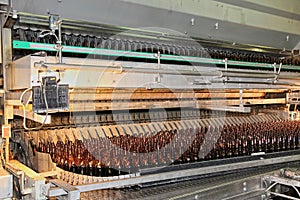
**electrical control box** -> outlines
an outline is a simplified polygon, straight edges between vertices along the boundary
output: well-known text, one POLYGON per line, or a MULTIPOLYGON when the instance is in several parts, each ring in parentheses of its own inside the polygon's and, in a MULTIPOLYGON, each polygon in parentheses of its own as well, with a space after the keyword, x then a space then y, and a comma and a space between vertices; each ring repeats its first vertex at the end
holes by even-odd
POLYGON ((48 76, 42 78, 42 85, 40 86, 35 86, 32 88, 33 92, 32 96, 33 102, 33 111, 36 113, 44 113, 48 111, 60 111, 69 110, 69 86, 66 84, 58 84, 55 76, 48 76))

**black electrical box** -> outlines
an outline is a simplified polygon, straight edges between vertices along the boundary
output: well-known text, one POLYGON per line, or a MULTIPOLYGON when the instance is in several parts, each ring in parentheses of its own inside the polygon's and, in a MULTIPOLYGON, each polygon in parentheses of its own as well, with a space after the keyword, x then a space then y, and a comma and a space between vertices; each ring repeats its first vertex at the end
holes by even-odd
POLYGON ((59 111, 68 110, 69 108, 69 85, 65 84, 57 84, 57 81, 55 76, 50 76, 46 77, 42 77, 42 85, 40 86, 35 86, 32 88, 33 94, 32 93, 33 105, 33 111, 36 113, 44 113, 48 111, 59 111))

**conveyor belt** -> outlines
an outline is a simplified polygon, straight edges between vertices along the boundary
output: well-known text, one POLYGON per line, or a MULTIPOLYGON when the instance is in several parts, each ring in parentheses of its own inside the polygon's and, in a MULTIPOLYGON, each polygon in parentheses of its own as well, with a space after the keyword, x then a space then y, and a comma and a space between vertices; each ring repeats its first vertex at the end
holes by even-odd
MULTIPOLYGON (((219 173, 206 174, 200 173, 200 175, 176 180, 150 182, 152 176, 154 180, 158 180, 157 177, 161 176, 163 180, 165 180, 166 176, 165 174, 155 174, 148 176, 137 177, 130 180, 129 179, 119 180, 109 179, 105 180, 111 182, 104 182, 93 185, 93 184, 74 186, 82 192, 92 189, 101 188, 102 190, 95 191, 86 193, 82 193, 82 198, 87 198, 94 199, 93 195, 98 194, 98 197, 120 199, 142 199, 147 197, 152 200, 155 196, 162 195, 161 199, 173 197, 178 198, 183 195, 187 197, 190 193, 191 195, 195 192, 198 192, 201 196, 207 194, 199 191, 206 191, 202 189, 210 190, 208 188, 216 188, 224 183, 228 183, 233 184, 232 181, 241 180, 246 183, 251 180, 250 176, 255 176, 289 166, 289 167, 298 166, 298 163, 293 161, 288 163, 280 163, 265 165, 261 162, 262 165, 254 167, 246 167, 231 171, 223 171, 219 173), (129 187, 125 187, 123 190, 115 189, 106 190, 104 189, 113 187, 119 183, 119 186, 123 186, 127 182, 129 187), (132 183, 142 179, 143 184, 136 185, 132 183)), ((63 194, 61 190, 54 188, 49 194, 52 196, 63 194)), ((172 172, 165 172, 172 176, 175 174, 179 175, 181 171, 176 171, 172 172)), ((254 188, 260 187, 260 180, 258 176, 258 181, 254 188)), ((250 189, 250 185, 246 188, 250 189)))

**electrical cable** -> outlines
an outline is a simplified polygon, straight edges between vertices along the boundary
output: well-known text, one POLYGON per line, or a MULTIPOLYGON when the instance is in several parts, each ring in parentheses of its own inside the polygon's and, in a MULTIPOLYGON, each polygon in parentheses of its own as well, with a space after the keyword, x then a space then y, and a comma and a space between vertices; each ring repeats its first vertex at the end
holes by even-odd
POLYGON ((44 91, 42 91, 45 104, 46 108, 46 114, 44 119, 41 125, 37 127, 33 128, 28 128, 26 125, 26 107, 24 107, 28 104, 23 104, 23 98, 26 93, 33 90, 31 89, 33 88, 28 88, 24 91, 23 92, 20 97, 20 102, 22 106, 23 112, 23 126, 25 130, 30 130, 28 131, 35 130, 40 130, 45 124, 48 117, 49 111, 48 104, 46 96, 46 84, 47 82, 46 79, 44 84, 42 84, 42 90, 44 91))
POLYGON ((39 35, 38 37, 43 38, 44 38, 44 37, 49 35, 50 36, 54 36, 56 40, 56 43, 58 42, 61 44, 59 45, 57 44, 54 46, 54 50, 55 49, 57 50, 56 54, 55 58, 56 57, 57 60, 59 53, 61 47, 62 49, 61 42, 62 41, 58 39, 60 38, 54 33, 56 32, 50 31, 42 31, 39 35))

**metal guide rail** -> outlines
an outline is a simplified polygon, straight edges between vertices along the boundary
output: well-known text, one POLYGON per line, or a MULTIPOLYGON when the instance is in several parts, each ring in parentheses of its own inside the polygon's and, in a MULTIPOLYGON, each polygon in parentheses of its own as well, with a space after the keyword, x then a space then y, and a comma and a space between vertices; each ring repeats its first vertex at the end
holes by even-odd
MULTIPOLYGON (((147 112, 138 110, 134 112, 114 112, 110 113, 100 112, 81 114, 75 114, 71 115, 68 113, 61 113, 51 116, 51 124, 44 124, 43 130, 51 129, 56 128, 67 128, 79 126, 98 126, 127 124, 134 123, 138 124, 138 123, 161 122, 169 122, 182 120, 197 119, 203 119, 216 118, 222 116, 231 117, 235 116, 238 122, 238 116, 246 117, 251 115, 248 113, 235 113, 220 111, 200 110, 192 109, 188 109, 174 110, 167 110, 161 111, 161 109, 153 110, 147 112)), ((24 129, 23 124, 23 119, 15 118, 14 120, 10 121, 12 129, 15 131, 22 130, 24 129)), ((38 122, 27 120, 27 127, 32 128, 38 126, 38 122)), ((283 115, 282 118, 278 117, 278 119, 284 119, 283 115)))
MULTIPOLYGON (((282 166, 288 165, 285 163, 291 163, 300 158, 297 156, 288 156, 286 157, 276 158, 251 161, 243 163, 226 164, 214 167, 209 167, 189 169, 165 172, 163 173, 158 173, 122 179, 116 179, 112 178, 108 181, 104 181, 96 183, 91 182, 87 181, 86 184, 78 185, 74 187, 81 193, 90 191, 94 191, 107 189, 127 187, 138 185, 168 181, 171 182, 175 179, 176 180, 191 178, 193 179, 210 174, 212 176, 224 172, 229 173, 233 171, 246 170, 248 169, 250 171, 254 169, 256 170, 261 167, 268 167, 277 165, 282 166)), ((246 196, 250 194, 245 192, 258 192, 260 193, 255 195, 264 195, 264 190, 260 184, 260 179, 261 178, 257 177, 256 184, 251 186, 251 179, 247 179, 243 180, 242 187, 238 195, 237 193, 234 195, 241 196, 246 196), (248 191, 242 191, 244 187, 248 191), (243 184, 245 182, 250 185, 243 184)), ((48 193, 48 197, 51 197, 64 195, 68 195, 68 192, 62 188, 55 187, 57 188, 50 188, 48 193)), ((68 179, 76 180, 76 174, 71 174, 67 172, 62 173, 68 174, 68 179)), ((200 195, 206 195, 205 190, 199 190, 194 193, 200 195)), ((222 184, 214 186, 216 188, 224 186, 222 184)), ((186 193, 187 194, 183 196, 187 196, 195 194, 193 193, 186 193)), ((223 197, 226 194, 217 194, 223 197)))
MULTIPOLYGON (((201 64, 212 65, 225 65, 232 66, 247 67, 250 69, 261 69, 274 70, 274 63, 280 64, 283 60, 271 60, 273 61, 263 60, 260 62, 256 59, 249 62, 245 61, 231 60, 226 57, 222 59, 218 58, 211 58, 208 55, 207 58, 198 56, 182 55, 179 52, 177 55, 167 54, 168 52, 165 54, 161 53, 159 59, 162 61, 167 61, 164 63, 168 63, 168 61, 175 61, 187 63, 201 64)), ((125 50, 119 50, 99 48, 94 48, 75 46, 69 46, 63 45, 62 52, 66 53, 70 53, 90 55, 98 55, 111 57, 113 60, 119 57, 130 58, 143 59, 147 59, 151 60, 155 62, 159 58, 153 53, 125 50)), ((32 50, 37 51, 57 51, 53 48, 53 44, 42 43, 34 42, 30 42, 14 40, 13 43, 13 48, 16 49, 32 50)), ((299 62, 286 64, 286 60, 282 67, 282 71, 297 71, 300 69, 295 65, 299 65, 299 62)))
MULTIPOLYGON (((134 186, 121 189, 105 189, 81 193, 81 199, 97 199, 101 198, 124 199, 193 199, 197 198, 200 199, 210 199, 213 197, 216 199, 259 199, 267 199, 268 196, 265 192, 266 189, 262 183, 262 177, 266 174, 270 174, 275 170, 285 168, 287 164, 283 163, 283 164, 270 165, 268 166, 236 170, 228 172, 223 172, 221 176, 213 176, 215 175, 207 176, 201 176, 196 179, 181 181, 183 182, 174 182, 170 181, 166 184, 161 185, 158 183, 153 187, 153 183, 138 185, 141 187, 134 186)), ((297 167, 297 163, 287 165, 297 167)))

